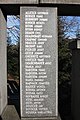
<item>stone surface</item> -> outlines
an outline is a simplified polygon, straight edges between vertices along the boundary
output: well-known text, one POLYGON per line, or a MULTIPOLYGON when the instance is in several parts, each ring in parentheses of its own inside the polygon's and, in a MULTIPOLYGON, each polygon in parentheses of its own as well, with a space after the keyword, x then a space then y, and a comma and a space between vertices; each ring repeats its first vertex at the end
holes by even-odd
POLYGON ((21 22, 21 39, 20 44, 21 64, 20 62, 21 70, 20 75, 21 85, 20 83, 21 90, 20 88, 21 96, 21 117, 51 117, 58 116, 58 104, 57 99, 58 93, 57 95, 58 88, 57 84, 58 76, 58 71, 57 67, 58 67, 57 63, 58 59, 57 34, 57 9, 55 8, 51 8, 45 7, 47 8, 31 7, 22 7, 21 10, 21 16, 20 14, 21 22), (34 23, 29 23, 32 22, 34 23), (33 29, 35 30, 30 30, 33 29))
POLYGON ((0 0, 0 4, 38 4, 38 0, 0 0))
MULTIPOLYGON (((42 120, 44 119, 37 119, 39 118, 33 119, 34 118, 28 119, 30 118, 24 119, 26 118, 20 119, 20 118, 14 106, 15 105, 7 105, 1 116, 0 120, 42 120)), ((45 119, 43 120, 61 120, 59 116, 57 119, 55 119, 55 117, 52 119, 48 118, 50 119, 43 118, 45 119)))
POLYGON ((1 8, 0 10, 0 114, 1 114, 5 107, 7 103, 7 59, 6 61, 7 57, 7 52, 6 54, 7 50, 6 48, 7 48, 6 42, 7 42, 6 27, 6 21, 3 14, 1 8))
POLYGON ((61 118, 59 117, 54 117, 50 118, 51 117, 47 118, 23 118, 20 120, 61 120, 61 118))
POLYGON ((39 0, 41 1, 37 0, 0 0, 0 4, 36 4, 43 3, 47 3, 60 4, 80 4, 80 0, 39 0))
POLYGON ((40 0, 40 3, 47 3, 60 4, 80 4, 80 0, 40 0))
POLYGON ((79 4, 80 6, 80 1, 79 0, 75 1, 77 0, 73 1, 75 0, 63 0, 65 1, 61 0, 0 0, 1 9, 2 7, 5 12, 5 14, 11 15, 15 14, 13 15, 19 15, 20 13, 20 6, 27 6, 32 5, 30 6, 34 5, 32 6, 38 6, 36 5, 41 6, 46 6, 44 7, 49 6, 53 6, 54 8, 54 6, 58 8, 58 15, 61 16, 79 16, 80 14, 80 8, 79 4))
POLYGON ((3 112, 2 116, 1 114, 2 120, 20 120, 19 116, 14 106, 12 105, 8 105, 3 112))

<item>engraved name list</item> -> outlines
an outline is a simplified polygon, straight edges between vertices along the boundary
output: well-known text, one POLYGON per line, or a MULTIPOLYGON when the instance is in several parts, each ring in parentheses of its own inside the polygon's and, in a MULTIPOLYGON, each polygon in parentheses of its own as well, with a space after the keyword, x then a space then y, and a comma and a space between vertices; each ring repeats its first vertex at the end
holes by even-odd
MULTIPOLYGON (((52 76, 56 73, 53 70, 53 61, 55 65, 55 57, 53 59, 53 53, 55 56, 56 51, 55 49, 54 51, 52 47, 56 46, 55 45, 54 39, 54 35, 52 32, 53 30, 50 31, 48 30, 50 26, 52 26, 50 22, 51 16, 50 10, 46 9, 40 10, 42 9, 38 10, 34 8, 35 9, 28 9, 25 11, 24 18, 25 19, 24 22, 25 22, 24 27, 25 30, 24 35, 24 67, 25 65, 24 72, 24 89, 22 93, 24 94, 24 102, 23 106, 25 106, 24 112, 25 116, 31 116, 31 115, 35 116, 35 115, 40 117, 41 116, 52 116, 53 114, 53 107, 55 107, 54 103, 51 105, 52 100, 54 102, 56 99, 52 97, 54 95, 54 91, 56 91, 51 89, 54 88, 55 88, 55 83, 52 76), (49 44, 54 44, 53 46, 49 44), (54 84, 54 87, 51 86, 54 84)), ((52 29, 54 26, 51 28, 52 29)))

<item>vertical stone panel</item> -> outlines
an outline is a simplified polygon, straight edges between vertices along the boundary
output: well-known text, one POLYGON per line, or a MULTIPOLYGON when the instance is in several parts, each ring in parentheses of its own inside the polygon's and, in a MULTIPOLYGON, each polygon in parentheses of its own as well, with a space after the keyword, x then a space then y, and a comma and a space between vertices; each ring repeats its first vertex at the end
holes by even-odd
POLYGON ((7 56, 7 52, 6 45, 7 39, 6 30, 7 32, 6 27, 6 22, 5 18, 1 9, 0 10, 0 113, 1 115, 4 109, 7 104, 7 59, 6 61, 7 56))
POLYGON ((29 117, 30 118, 31 117, 39 119, 40 118, 44 118, 48 117, 50 120, 50 118, 55 116, 56 118, 58 115, 58 108, 57 99, 58 93, 57 95, 58 88, 57 84, 58 76, 58 62, 58 53, 57 34, 57 8, 52 8, 48 7, 42 8, 44 7, 22 7, 21 10, 21 16, 20 14, 21 22, 21 30, 20 35, 21 33, 20 50, 21 59, 20 62, 20 71, 21 71, 20 75, 21 77, 20 82, 21 104, 21 117, 25 118, 29 117))

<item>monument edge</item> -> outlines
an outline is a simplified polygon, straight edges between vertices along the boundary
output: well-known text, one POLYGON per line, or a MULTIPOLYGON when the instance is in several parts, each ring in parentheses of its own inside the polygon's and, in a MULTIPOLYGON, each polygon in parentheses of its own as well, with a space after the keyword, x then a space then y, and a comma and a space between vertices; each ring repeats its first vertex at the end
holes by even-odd
POLYGON ((22 91, 21 93, 22 85, 22 53, 21 52, 22 46, 21 42, 22 44, 22 19, 21 14, 22 16, 22 10, 20 6, 20 115, 22 118, 22 91))
POLYGON ((5 1, 7 0, 0 0, 0 4, 39 4, 39 0, 17 0, 19 1, 16 0, 12 0, 14 1, 10 0, 5 1))
POLYGON ((80 4, 80 1, 78 0, 77 1, 75 0, 76 1, 70 0, 63 0, 65 1, 59 0, 40 0, 40 4, 80 4))
POLYGON ((56 117, 49 117, 45 118, 47 117, 43 118, 21 118, 21 120, 61 120, 60 116, 56 117))
MULTIPOLYGON (((37 120, 37 118, 23 118, 22 107, 22 103, 23 105, 22 100, 22 90, 21 92, 22 86, 22 77, 23 79, 22 72, 22 50, 21 52, 22 46, 22 28, 23 28, 22 24, 20 24, 20 34, 21 32, 20 37, 20 102, 21 100, 20 104, 21 102, 20 107, 21 111, 20 109, 21 112, 20 115, 22 119, 20 120, 29 120, 27 119, 32 120, 37 120)), ((59 120, 61 119, 57 119, 58 113, 58 39, 57 34, 58 34, 57 30, 57 26, 55 31, 56 37, 56 48, 57 46, 56 51, 56 119, 53 118, 55 117, 51 118, 50 117, 48 118, 44 118, 44 120, 49 120, 47 119, 51 120, 49 119, 53 120, 59 120)), ((31 6, 21 6, 20 9, 20 23, 23 23, 22 22, 22 16, 23 18, 22 13, 22 8, 40 8, 42 7, 33 6, 35 7, 31 6)), ((58 15, 57 9, 59 8, 55 7, 50 8, 52 7, 44 7, 47 8, 54 9, 53 12, 54 10, 55 18, 55 26, 59 25, 57 23, 57 13, 58 15)), ((38 118, 41 120, 43 120, 43 118, 38 118)))

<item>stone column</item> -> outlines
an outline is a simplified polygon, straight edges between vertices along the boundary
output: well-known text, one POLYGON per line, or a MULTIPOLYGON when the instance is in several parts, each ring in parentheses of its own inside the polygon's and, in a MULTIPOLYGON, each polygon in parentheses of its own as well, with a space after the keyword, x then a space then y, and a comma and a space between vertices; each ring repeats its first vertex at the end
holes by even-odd
POLYGON ((72 49, 72 109, 71 107, 72 111, 72 120, 80 120, 80 40, 75 40, 77 41, 72 41, 74 42, 70 43, 70 49, 72 49))
POLYGON ((0 115, 1 115, 4 109, 7 104, 7 65, 6 67, 7 63, 7 59, 6 61, 7 55, 6 50, 7 52, 6 45, 7 40, 6 29, 6 21, 2 10, 0 8, 0 115))
POLYGON ((20 35, 21 33, 20 44, 20 83, 21 107, 21 114, 22 120, 59 120, 58 113, 58 45, 57 40, 58 42, 57 35, 57 8, 43 7, 21 7, 20 15, 21 21, 21 30, 20 35))

